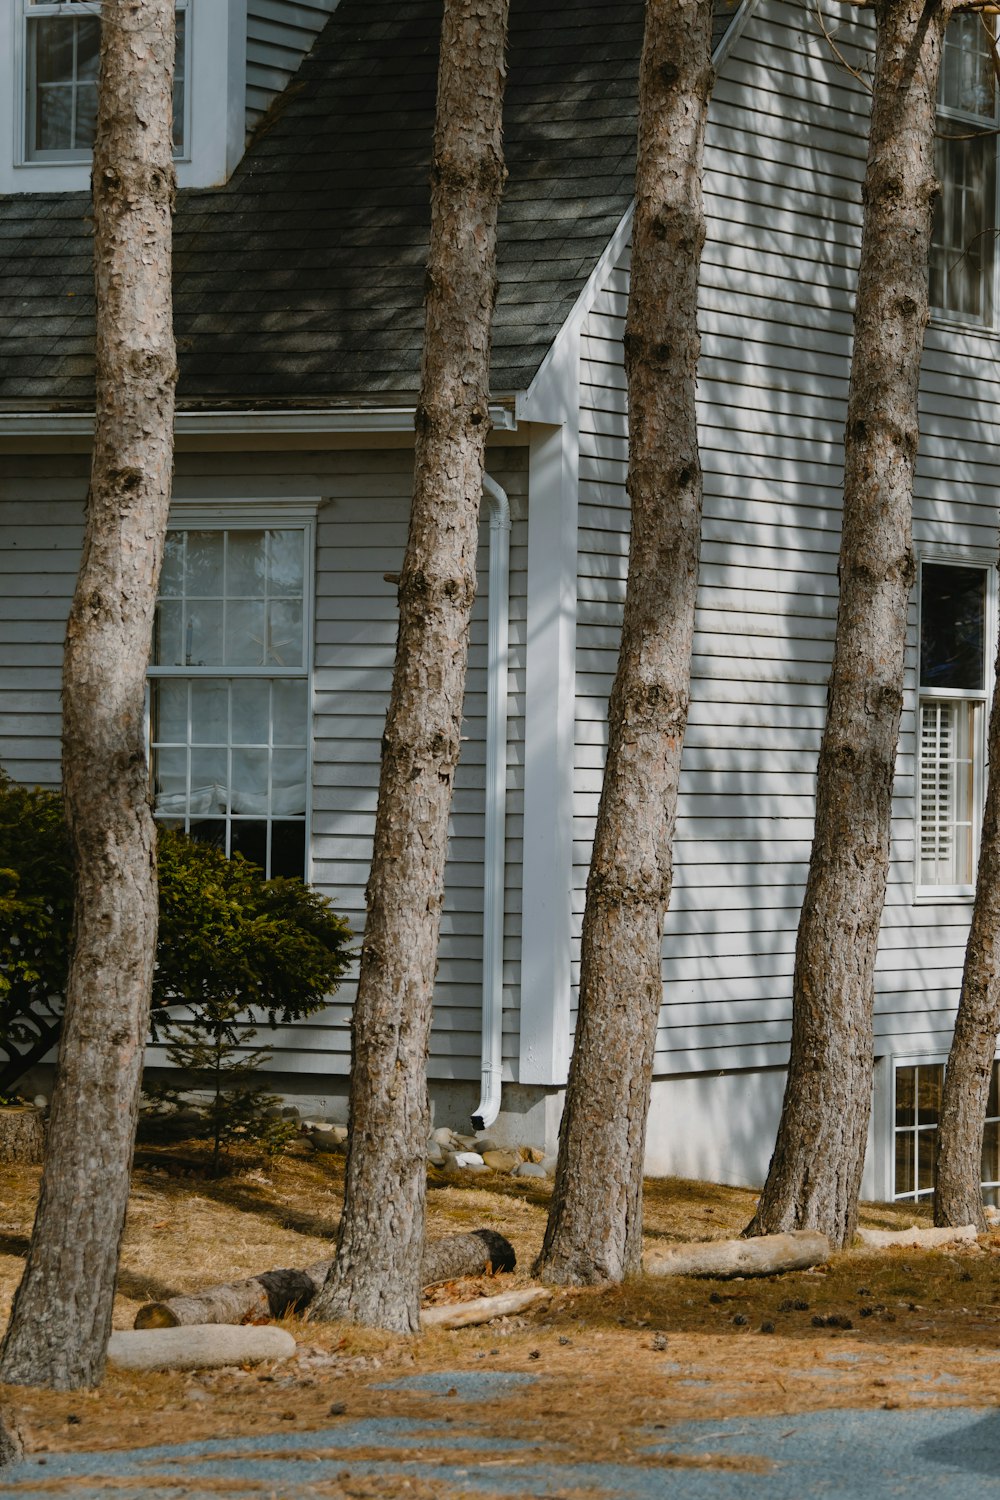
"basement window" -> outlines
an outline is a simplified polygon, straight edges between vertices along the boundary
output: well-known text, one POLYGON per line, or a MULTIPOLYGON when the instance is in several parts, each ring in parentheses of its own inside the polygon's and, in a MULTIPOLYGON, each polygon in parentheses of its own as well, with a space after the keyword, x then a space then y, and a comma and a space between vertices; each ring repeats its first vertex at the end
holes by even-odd
MULTIPOLYGON (((934 1154, 936 1149, 945 1065, 938 1061, 896 1067, 894 1073, 894 1174, 893 1197, 895 1201, 921 1201, 931 1199, 934 1189, 934 1154)), ((981 1172, 984 1203, 996 1206, 1000 1203, 1000 1063, 994 1062, 991 1079, 983 1144, 981 1172)))

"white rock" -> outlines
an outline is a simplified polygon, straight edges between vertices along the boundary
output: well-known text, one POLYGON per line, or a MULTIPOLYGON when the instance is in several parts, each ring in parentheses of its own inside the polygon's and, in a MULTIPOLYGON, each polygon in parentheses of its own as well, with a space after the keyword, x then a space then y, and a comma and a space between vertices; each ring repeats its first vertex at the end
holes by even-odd
POLYGON ((541 1164, 547 1176, 554 1176, 556 1170, 557 1160, 557 1154, 553 1153, 544 1157, 541 1164))
POLYGON ((453 1148, 454 1140, 454 1133, 449 1127, 440 1127, 432 1131, 431 1139, 444 1148, 449 1149, 453 1148))
POLYGON ((337 1133, 332 1130, 328 1132, 309 1132, 307 1138, 315 1150, 324 1153, 339 1153, 343 1151, 346 1138, 346 1130, 343 1137, 339 1137, 337 1133))
POLYGON ((528 1161, 521 1161, 511 1174, 521 1178, 539 1178, 544 1179, 546 1175, 544 1166, 540 1164, 528 1161))
POLYGON ((111 1335, 108 1346, 108 1361, 122 1368, 137 1370, 190 1370, 287 1360, 296 1350, 296 1340, 286 1330, 272 1326, 236 1326, 216 1324, 197 1324, 167 1329, 117 1331, 111 1335))
POLYGON ((37 1094, 32 1101, 35 1108, 40 1111, 45 1111, 48 1107, 48 1098, 43 1094, 37 1094))
POLYGON ((445 1153, 445 1172, 457 1174, 464 1172, 483 1172, 488 1170, 484 1161, 477 1153, 463 1151, 445 1153))
POLYGON ((457 1132, 453 1134, 453 1139, 458 1149, 467 1152, 478 1152, 478 1145, 474 1136, 461 1134, 457 1132))
POLYGON ((445 1160, 445 1153, 440 1144, 432 1138, 427 1144, 427 1161, 434 1165, 442 1165, 445 1160))

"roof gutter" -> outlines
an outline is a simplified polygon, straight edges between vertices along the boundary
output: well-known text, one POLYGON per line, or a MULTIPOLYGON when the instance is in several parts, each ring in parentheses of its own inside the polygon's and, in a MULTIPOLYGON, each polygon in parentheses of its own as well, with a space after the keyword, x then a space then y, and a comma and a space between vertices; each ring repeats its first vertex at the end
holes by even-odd
POLYGON ((483 473, 483 490, 490 510, 488 620, 487 699, 483 941, 482 968, 481 1099, 471 1118, 475 1130, 487 1130, 498 1117, 501 1103, 505 841, 508 671, 510 505, 505 491, 490 475, 483 473))
MULTIPOLYGON (((271 433, 277 434, 411 432, 414 428, 415 406, 387 406, 383 407, 326 408, 177 410, 174 429, 177 434, 229 435, 271 433)), ((92 436, 94 427, 94 412, 0 412, 0 437, 92 436)), ((511 405, 495 403, 489 409, 493 429, 516 431, 517 421, 511 405)))

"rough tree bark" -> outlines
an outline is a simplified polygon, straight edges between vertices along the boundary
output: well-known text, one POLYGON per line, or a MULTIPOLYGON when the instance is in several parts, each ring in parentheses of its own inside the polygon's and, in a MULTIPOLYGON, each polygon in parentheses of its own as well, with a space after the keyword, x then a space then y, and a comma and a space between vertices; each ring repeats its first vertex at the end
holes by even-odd
POLYGON ((631 283, 625 341, 629 410, 631 542, 621 647, 609 708, 609 746, 593 849, 583 926, 579 1013, 560 1138, 554 1193, 537 1273, 553 1284, 615 1281, 640 1268, 643 1157, 656 1027, 662 1001, 661 956, 663 924, 672 885, 672 845, 682 744, 687 718, 702 496, 695 407, 695 379, 700 343, 697 325, 697 287, 705 230, 701 183, 704 135, 711 84, 712 0, 648 0, 639 81, 639 131, 631 283))
POLYGON ((974 1224, 981 1233, 987 1229, 982 1196, 982 1150, 990 1082, 1000 1026, 1000 744, 1000 646, 998 642, 994 693, 988 729, 988 783, 981 838, 975 899, 965 958, 962 987, 942 1093, 934 1203, 934 1223, 942 1227, 974 1224))
POLYGON ((383 742, 377 818, 358 991, 353 1015, 350 1126, 344 1205, 333 1268, 311 1315, 417 1332, 429 1120, 426 1063, 452 789, 459 750, 486 441, 491 328, 496 292, 496 221, 504 177, 501 125, 508 0, 445 0, 439 63, 421 388, 416 418, 415 479, 408 540, 399 589, 399 631, 392 689, 383 742))
POLYGON ((154 829, 149 802, 144 736, 145 673, 169 501, 176 364, 171 319, 171 228, 174 187, 171 135, 175 0, 104 0, 97 133, 93 165, 97 315, 96 424, 82 563, 68 625, 63 682, 63 772, 67 817, 75 858, 75 942, 71 956, 59 1064, 52 1102, 47 1156, 29 1253, 0 1355, 0 1380, 70 1389, 98 1383, 104 1370, 120 1242, 124 1224, 154 957, 157 913, 154 829))
POLYGON ((911 546, 912 484, 918 441, 918 383, 928 304, 928 261, 932 213, 937 187, 934 171, 935 110, 942 38, 951 5, 937 0, 877 0, 875 66, 847 421, 839 605, 825 730, 818 765, 815 834, 796 947, 790 1064, 777 1140, 763 1194, 747 1235, 810 1228, 826 1233, 836 1248, 853 1236, 869 1119, 873 1069, 873 975, 889 862, 892 788, 902 696, 907 602, 915 571, 911 546))

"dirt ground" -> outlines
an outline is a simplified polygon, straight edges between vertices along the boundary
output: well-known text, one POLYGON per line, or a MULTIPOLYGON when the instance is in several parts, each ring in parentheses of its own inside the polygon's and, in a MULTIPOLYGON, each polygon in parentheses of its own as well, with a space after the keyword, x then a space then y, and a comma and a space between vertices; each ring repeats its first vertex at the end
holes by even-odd
MULTIPOLYGON (((446 1410, 448 1422, 485 1421, 498 1432, 571 1444, 580 1455, 625 1453, 634 1432, 664 1420, 809 1411, 831 1407, 901 1407, 1000 1403, 1000 1241, 1000 1234, 951 1250, 839 1254, 812 1271, 747 1280, 641 1279, 616 1290, 555 1295, 544 1309, 477 1328, 405 1338, 286 1318, 300 1346, 296 1358, 272 1368, 138 1376, 111 1371, 98 1392, 52 1393, 0 1387, 0 1400, 16 1413, 29 1453, 137 1447, 161 1442, 328 1428, 332 1417, 413 1417, 446 1410), (457 1370, 543 1373, 545 1385, 474 1401, 391 1386, 400 1376, 457 1370)), ((139 1151, 114 1325, 129 1328, 141 1303, 279 1266, 302 1266, 328 1254, 342 1195, 342 1160, 297 1143, 286 1157, 212 1181, 202 1173, 197 1147, 139 1151)), ((428 1197, 430 1236, 483 1226, 503 1231, 515 1245, 520 1263, 514 1274, 455 1284, 432 1295, 450 1300, 526 1285, 543 1232, 550 1184, 487 1173, 456 1182, 432 1171, 428 1197)), ((746 1225, 756 1200, 750 1191, 679 1180, 655 1180, 646 1186, 645 1231, 648 1243, 727 1237, 746 1225)), ((0 1182, 0 1313, 5 1319, 31 1228, 38 1170, 9 1166, 0 1182)), ((897 1229, 927 1215, 912 1206, 866 1205, 862 1223, 897 1229)))

